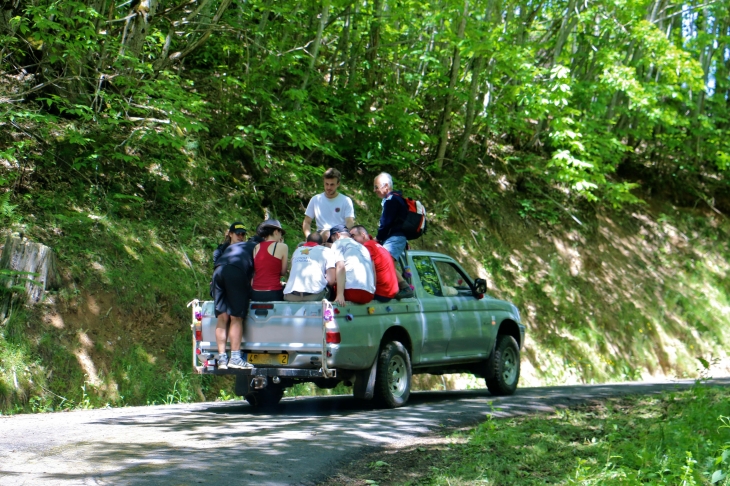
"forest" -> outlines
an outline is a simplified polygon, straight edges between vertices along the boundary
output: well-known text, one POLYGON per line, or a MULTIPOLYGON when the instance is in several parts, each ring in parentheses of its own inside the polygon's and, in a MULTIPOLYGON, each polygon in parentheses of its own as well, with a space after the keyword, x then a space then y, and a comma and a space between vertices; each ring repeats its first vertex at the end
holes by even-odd
POLYGON ((191 375, 187 301, 205 294, 212 267, 210 255, 230 222, 241 219, 251 228, 267 217, 278 217, 297 241, 307 200, 322 189, 322 172, 332 166, 343 172, 342 192, 354 198, 358 222, 374 228, 381 210, 370 190, 373 176, 384 170, 394 175, 397 187, 427 205, 431 229, 415 246, 449 253, 490 282, 490 292, 521 307, 530 336, 523 360, 524 383, 590 382, 659 376, 693 376, 699 366, 726 362, 730 338, 730 247, 730 0, 5 0, 0 6, 0 231, 49 245, 57 254, 63 283, 38 306, 23 305, 15 285, 2 287, 16 302, 0 325, 0 408, 4 413, 198 400, 230 396, 231 383, 191 375))

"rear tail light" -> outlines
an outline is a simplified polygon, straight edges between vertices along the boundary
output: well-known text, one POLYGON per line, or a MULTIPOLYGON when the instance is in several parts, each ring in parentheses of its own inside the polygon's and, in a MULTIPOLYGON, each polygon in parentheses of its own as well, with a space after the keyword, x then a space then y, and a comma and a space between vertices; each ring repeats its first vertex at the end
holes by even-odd
POLYGON ((273 309, 275 305, 271 304, 252 304, 250 308, 255 310, 258 309, 273 309))
POLYGON ((202 353, 201 349, 199 348, 196 349, 196 354, 199 355, 202 353))
POLYGON ((202 341, 202 330, 195 330, 195 340, 198 341, 202 341))
POLYGON ((328 331, 330 330, 326 331, 326 343, 333 344, 337 344, 341 343, 341 337, 340 332, 336 331, 328 331))

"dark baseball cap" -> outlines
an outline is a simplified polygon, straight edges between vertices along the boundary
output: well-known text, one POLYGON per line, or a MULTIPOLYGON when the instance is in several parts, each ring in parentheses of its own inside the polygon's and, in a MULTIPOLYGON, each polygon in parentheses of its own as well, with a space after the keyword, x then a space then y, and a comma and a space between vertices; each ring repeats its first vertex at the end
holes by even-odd
POLYGON ((242 234, 246 234, 247 232, 246 228, 242 222, 235 222, 229 227, 229 232, 233 233, 242 234))
POLYGON ((346 225, 342 224, 338 224, 330 228, 330 234, 337 233, 348 233, 349 235, 349 231, 346 225))

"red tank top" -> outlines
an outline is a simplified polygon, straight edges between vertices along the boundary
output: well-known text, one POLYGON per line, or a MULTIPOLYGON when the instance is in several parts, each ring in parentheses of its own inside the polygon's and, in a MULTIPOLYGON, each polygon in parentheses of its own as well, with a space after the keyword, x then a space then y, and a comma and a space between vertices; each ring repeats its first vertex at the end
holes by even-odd
POLYGON ((280 281, 282 262, 280 258, 276 258, 268 252, 268 248, 274 241, 264 241, 259 244, 260 248, 254 259, 254 275, 252 287, 255 290, 265 291, 268 290, 281 290, 282 286, 280 281))

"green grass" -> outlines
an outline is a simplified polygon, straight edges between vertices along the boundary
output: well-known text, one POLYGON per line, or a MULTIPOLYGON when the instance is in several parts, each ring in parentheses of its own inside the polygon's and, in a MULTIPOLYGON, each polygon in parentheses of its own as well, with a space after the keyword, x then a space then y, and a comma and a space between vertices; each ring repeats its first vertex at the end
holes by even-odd
POLYGON ((619 398, 571 409, 561 409, 547 417, 543 415, 504 419, 487 418, 485 422, 467 433, 461 432, 451 436, 451 444, 416 448, 409 453, 422 455, 421 464, 430 464, 418 470, 398 472, 398 476, 413 478, 402 482, 372 475, 373 481, 412 485, 463 485, 467 484, 508 485, 579 484, 584 485, 629 484, 703 485, 712 483, 721 486, 730 485, 730 388, 709 387, 699 384, 689 390, 662 394, 661 396, 619 398))

